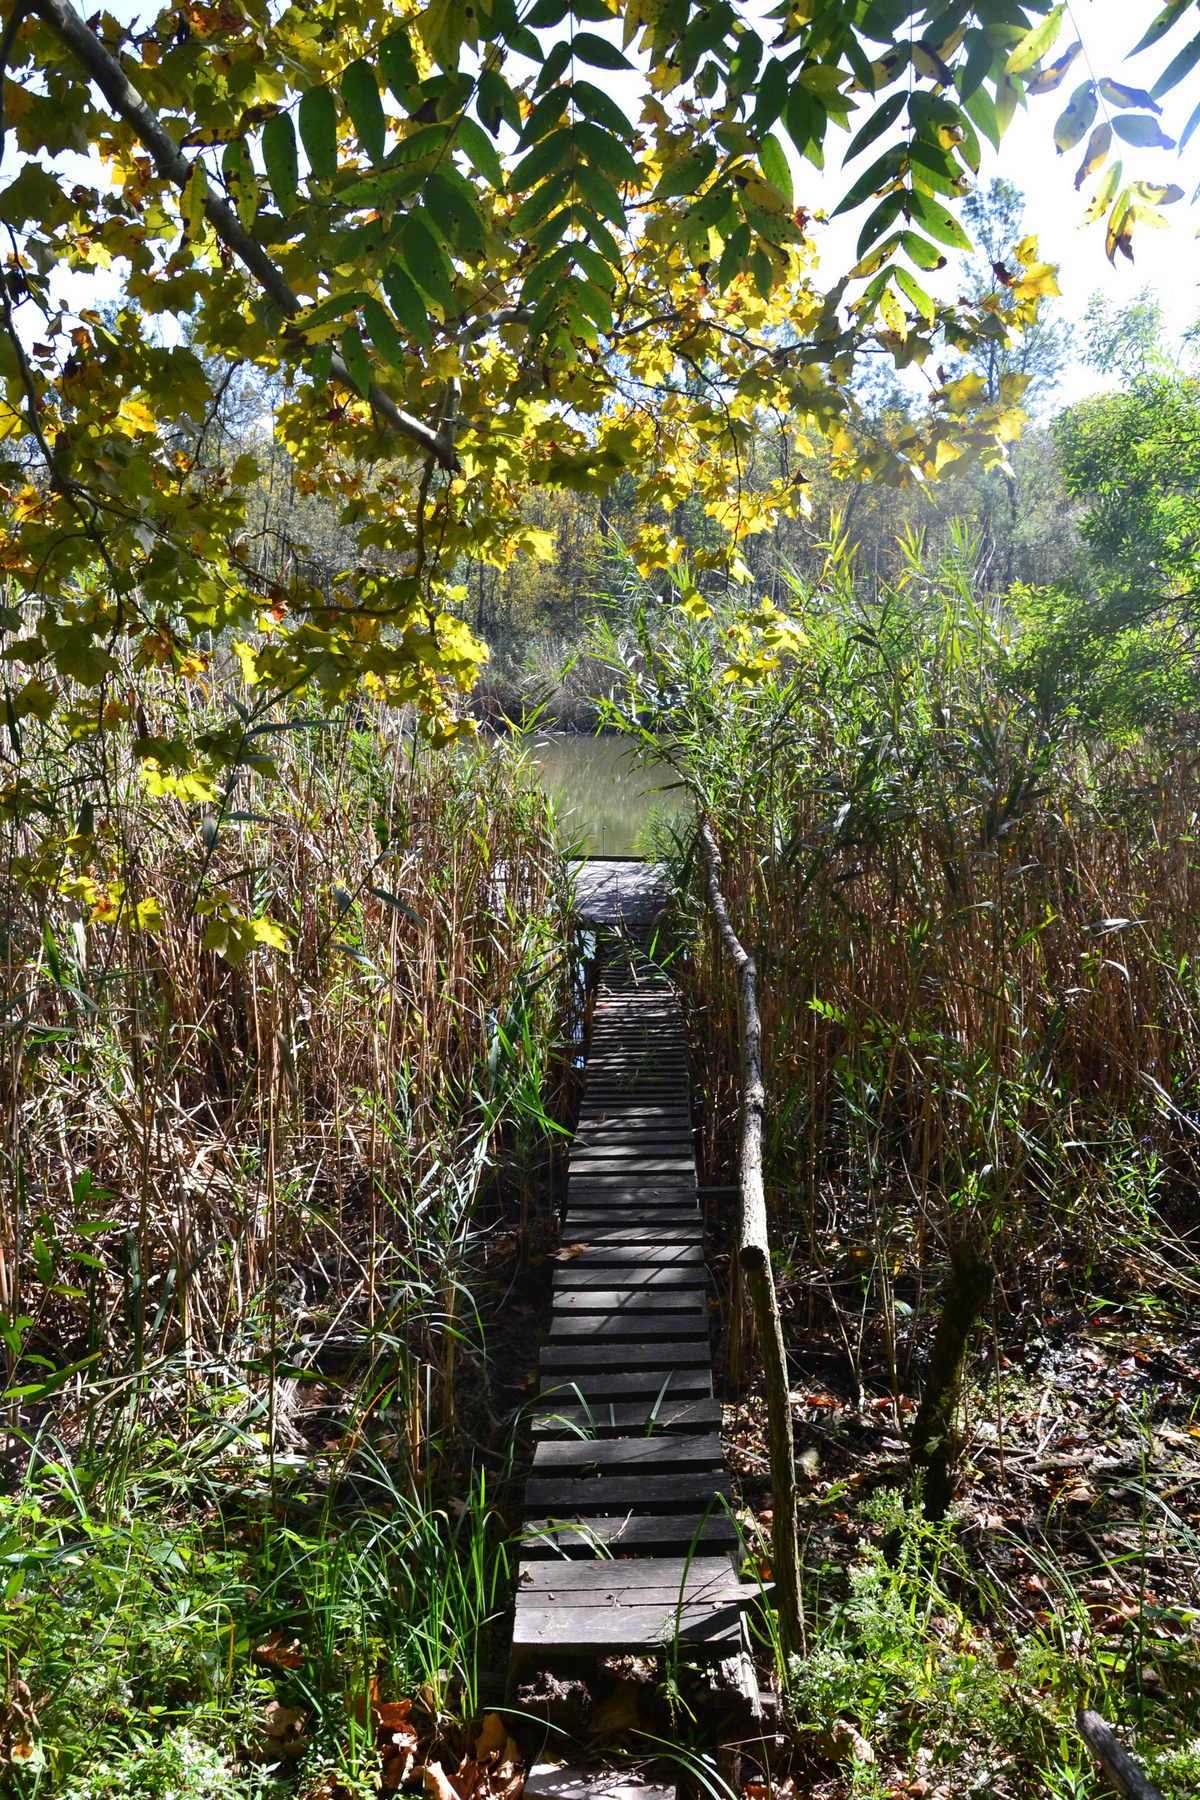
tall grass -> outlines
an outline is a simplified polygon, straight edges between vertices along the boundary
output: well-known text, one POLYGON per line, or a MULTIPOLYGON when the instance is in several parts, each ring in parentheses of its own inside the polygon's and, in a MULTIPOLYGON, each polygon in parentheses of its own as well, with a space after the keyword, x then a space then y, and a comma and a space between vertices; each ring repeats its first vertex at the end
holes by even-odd
POLYGON ((283 1751, 262 1723, 272 1693, 303 1718, 287 1756, 352 1791, 372 1791, 380 1763, 363 1693, 424 1694, 426 1727, 472 1711, 506 1577, 504 1536, 473 1440, 496 1424, 478 1308, 497 1231, 520 1245, 569 1072, 573 998, 567 883, 552 816, 515 746, 433 754, 386 708, 363 705, 330 721, 283 706, 266 711, 144 673, 129 701, 170 776, 170 739, 227 732, 243 749, 214 789, 158 793, 110 732, 23 724, 10 731, 0 895, 0 1107, 0 1306, 11 1497, 3 1503, 8 1709, 0 1723, 8 1786, 19 1792, 247 1793, 283 1751), (271 1655, 274 1630, 298 1640, 297 1658, 271 1655))

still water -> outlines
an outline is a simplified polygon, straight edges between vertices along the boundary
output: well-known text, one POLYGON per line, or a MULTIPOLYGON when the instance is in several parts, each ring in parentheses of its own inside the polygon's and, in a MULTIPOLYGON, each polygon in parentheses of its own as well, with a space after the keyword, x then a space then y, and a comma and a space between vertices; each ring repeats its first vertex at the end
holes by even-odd
POLYGON ((676 778, 669 766, 638 764, 629 746, 620 738, 558 733, 539 733, 529 745, 530 756, 544 790, 556 798, 564 836, 580 839, 585 854, 623 856, 643 854, 642 834, 653 812, 680 814, 686 807, 679 790, 671 791, 676 778))

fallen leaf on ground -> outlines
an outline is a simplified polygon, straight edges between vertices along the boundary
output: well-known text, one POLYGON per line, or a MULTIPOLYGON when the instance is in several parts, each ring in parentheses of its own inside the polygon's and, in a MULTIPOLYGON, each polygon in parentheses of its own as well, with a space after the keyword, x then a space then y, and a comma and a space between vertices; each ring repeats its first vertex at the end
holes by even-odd
POLYGON ((488 1755, 505 1751, 509 1736, 507 1728, 497 1713, 491 1713, 486 1715, 474 1746, 474 1756, 479 1761, 483 1761, 488 1755))
POLYGON ((304 1654, 299 1637, 277 1628, 252 1652, 256 1658, 276 1667, 289 1668, 299 1668, 303 1664, 304 1654))

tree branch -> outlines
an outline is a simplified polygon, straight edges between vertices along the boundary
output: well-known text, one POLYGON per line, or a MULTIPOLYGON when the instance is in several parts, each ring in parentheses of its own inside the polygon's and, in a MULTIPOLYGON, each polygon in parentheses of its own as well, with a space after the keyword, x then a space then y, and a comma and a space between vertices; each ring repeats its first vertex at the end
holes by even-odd
MULTIPOLYGON (((159 173, 183 191, 195 166, 184 156, 128 78, 119 62, 66 0, 31 0, 30 6, 72 55, 148 151, 159 173)), ((226 201, 210 191, 205 202, 205 214, 214 231, 255 279, 265 294, 287 319, 304 310, 301 302, 261 245, 245 229, 226 201)), ((402 410, 373 383, 367 396, 372 407, 394 432, 415 444, 447 470, 458 470, 453 444, 426 423, 402 410)), ((342 357, 334 352, 330 373, 335 382, 358 392, 342 357)))

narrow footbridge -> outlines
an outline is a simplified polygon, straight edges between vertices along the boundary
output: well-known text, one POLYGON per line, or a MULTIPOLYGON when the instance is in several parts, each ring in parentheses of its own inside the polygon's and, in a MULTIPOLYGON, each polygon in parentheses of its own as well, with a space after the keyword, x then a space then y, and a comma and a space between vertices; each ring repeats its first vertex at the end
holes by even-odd
POLYGON ((586 1090, 572 1153, 550 1332, 541 1352, 533 1469, 527 1487, 513 1642, 514 1668, 538 1659, 652 1651, 681 1638, 697 1654, 726 1660, 744 1652, 746 1601, 760 1590, 737 1579, 739 1535, 729 1508, 731 1488, 720 1437, 721 1407, 713 1392, 708 1278, 693 1146, 681 1007, 671 983, 626 940, 611 950, 597 990, 586 1070, 586 1090))

